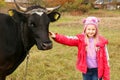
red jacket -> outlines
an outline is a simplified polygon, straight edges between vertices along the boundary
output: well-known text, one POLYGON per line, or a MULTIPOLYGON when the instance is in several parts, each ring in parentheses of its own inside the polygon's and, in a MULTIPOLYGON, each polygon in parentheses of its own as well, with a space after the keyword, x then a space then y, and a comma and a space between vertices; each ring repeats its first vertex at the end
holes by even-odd
MULTIPOLYGON (((86 46, 87 46, 84 39, 85 39, 84 36, 85 38, 84 34, 80 34, 76 35, 76 36, 75 38, 71 38, 63 35, 57 34, 56 33, 56 38, 54 39, 56 42, 70 46, 77 46, 78 48, 78 53, 77 57, 76 68, 83 73, 86 73, 87 71, 86 55, 86 46)), ((106 39, 101 36, 99 36, 99 41, 100 39, 99 44, 98 42, 96 46, 97 48, 97 54, 98 68, 98 76, 99 78, 103 78, 105 80, 110 80, 110 69, 107 58, 105 48, 105 44, 109 43, 108 42, 106 39)))

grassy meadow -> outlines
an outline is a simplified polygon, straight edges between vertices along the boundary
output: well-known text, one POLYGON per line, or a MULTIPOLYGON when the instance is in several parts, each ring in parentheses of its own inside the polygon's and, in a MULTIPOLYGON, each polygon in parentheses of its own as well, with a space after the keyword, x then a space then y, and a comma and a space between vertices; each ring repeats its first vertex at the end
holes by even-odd
MULTIPOLYGON (((51 39, 53 42, 53 49, 45 51, 41 51, 36 48, 36 46, 32 47, 32 48, 30 51, 30 55, 28 65, 26 80, 82 80, 82 77, 81 72, 77 71, 75 66, 76 62, 77 52, 77 48, 75 47, 71 47, 63 45, 57 43, 51 39)), ((109 40, 109 44, 108 47, 110 59, 111 73, 111 80, 119 80, 120 78, 120 38, 120 12, 118 11, 116 11, 116 13, 109 11, 106 12, 108 13, 104 13, 103 11, 96 12, 96 14, 93 10, 93 12, 90 12, 87 14, 76 16, 71 16, 68 14, 62 14, 61 18, 56 22, 50 24, 50 31, 55 32, 66 35, 75 35, 79 33, 82 33, 83 27, 82 23, 82 19, 88 16, 93 15, 94 15, 101 19, 100 20, 99 28, 99 32, 103 35, 109 40)), ((10 75, 7 78, 7 80, 24 80, 25 74, 26 62, 26 58, 22 64, 10 75)))

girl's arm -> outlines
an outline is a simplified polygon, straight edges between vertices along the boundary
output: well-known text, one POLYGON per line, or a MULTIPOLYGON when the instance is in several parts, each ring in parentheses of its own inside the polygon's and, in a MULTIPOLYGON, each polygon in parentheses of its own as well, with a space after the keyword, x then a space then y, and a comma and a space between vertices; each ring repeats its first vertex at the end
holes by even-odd
POLYGON ((67 36, 55 33, 51 32, 50 31, 50 36, 57 42, 65 45, 72 46, 77 46, 78 44, 78 37, 74 36, 67 36))

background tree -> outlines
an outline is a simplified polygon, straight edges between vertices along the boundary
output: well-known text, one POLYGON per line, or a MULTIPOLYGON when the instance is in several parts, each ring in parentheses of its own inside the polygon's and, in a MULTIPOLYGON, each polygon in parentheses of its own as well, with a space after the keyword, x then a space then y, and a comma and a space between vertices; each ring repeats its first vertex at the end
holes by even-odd
POLYGON ((40 5, 44 7, 54 7, 59 5, 63 6, 59 9, 59 11, 64 12, 77 11, 87 12, 89 10, 90 6, 90 2, 94 0, 29 0, 29 3, 33 5, 40 5))

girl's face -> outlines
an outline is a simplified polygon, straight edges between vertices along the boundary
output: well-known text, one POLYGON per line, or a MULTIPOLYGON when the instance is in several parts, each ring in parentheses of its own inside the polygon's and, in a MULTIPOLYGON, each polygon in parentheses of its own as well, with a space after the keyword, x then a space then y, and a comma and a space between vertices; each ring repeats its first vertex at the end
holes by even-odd
POLYGON ((86 30, 85 28, 85 33, 89 38, 94 37, 95 37, 96 33, 97 33, 97 29, 96 29, 95 25, 87 25, 86 30))

